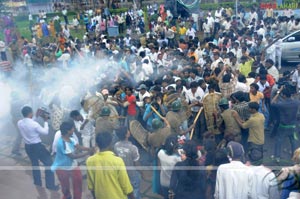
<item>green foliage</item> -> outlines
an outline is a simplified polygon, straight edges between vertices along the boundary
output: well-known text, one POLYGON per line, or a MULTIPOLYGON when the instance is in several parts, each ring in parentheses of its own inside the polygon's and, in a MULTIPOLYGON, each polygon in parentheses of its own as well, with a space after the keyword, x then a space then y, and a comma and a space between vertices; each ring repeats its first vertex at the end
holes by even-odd
POLYGON ((128 8, 121 8, 117 9, 109 9, 110 13, 113 14, 118 14, 123 13, 128 11, 128 8))
MULTIPOLYGON (((220 8, 220 6, 225 8, 230 7, 233 9, 235 8, 235 2, 223 2, 218 4, 212 3, 202 3, 200 4, 200 8, 203 10, 207 10, 211 9, 212 10, 216 10, 219 6, 220 8)), ((250 8, 255 5, 257 5, 256 3, 248 2, 240 2, 241 6, 242 5, 246 8, 250 8)))

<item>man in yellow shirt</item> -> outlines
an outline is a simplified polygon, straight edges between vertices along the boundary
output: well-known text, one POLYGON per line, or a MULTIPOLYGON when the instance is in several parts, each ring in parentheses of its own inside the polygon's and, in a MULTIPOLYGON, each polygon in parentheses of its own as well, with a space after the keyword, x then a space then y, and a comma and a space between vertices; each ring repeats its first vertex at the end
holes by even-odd
POLYGON ((180 39, 185 39, 186 31, 187 31, 186 27, 182 24, 181 24, 179 29, 179 33, 180 39))
POLYGON ((92 156, 88 158, 86 162, 87 168, 87 175, 88 189, 92 192, 94 199, 128 199, 126 198, 134 199, 133 188, 130 182, 126 169, 125 165, 122 158, 116 156, 112 151, 112 134, 108 132, 104 132, 96 135, 96 142, 100 150, 101 151, 92 156))
POLYGON ((241 62, 238 67, 239 72, 245 76, 247 77, 248 75, 252 70, 252 65, 254 61, 254 59, 252 57, 245 55, 241 57, 241 62))
POLYGON ((237 112, 233 112, 233 116, 241 127, 245 129, 249 128, 248 147, 248 155, 252 156, 252 153, 263 153, 264 137, 264 123, 265 119, 264 115, 258 112, 259 106, 260 105, 256 102, 250 102, 248 105, 251 116, 247 121, 243 121, 239 116, 237 112))

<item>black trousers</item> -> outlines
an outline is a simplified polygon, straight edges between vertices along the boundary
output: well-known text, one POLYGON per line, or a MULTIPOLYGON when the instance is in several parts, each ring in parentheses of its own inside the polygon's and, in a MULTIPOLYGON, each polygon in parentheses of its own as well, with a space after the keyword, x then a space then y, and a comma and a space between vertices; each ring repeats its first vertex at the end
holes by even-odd
POLYGON ((45 146, 40 143, 36 143, 38 144, 25 144, 25 150, 32 164, 32 171, 34 183, 35 185, 42 186, 41 176, 41 172, 39 166, 39 161, 40 161, 47 167, 45 171, 45 174, 46 188, 54 188, 55 184, 55 181, 54 174, 50 169, 50 168, 52 164, 52 160, 51 156, 49 152, 45 147, 45 146))

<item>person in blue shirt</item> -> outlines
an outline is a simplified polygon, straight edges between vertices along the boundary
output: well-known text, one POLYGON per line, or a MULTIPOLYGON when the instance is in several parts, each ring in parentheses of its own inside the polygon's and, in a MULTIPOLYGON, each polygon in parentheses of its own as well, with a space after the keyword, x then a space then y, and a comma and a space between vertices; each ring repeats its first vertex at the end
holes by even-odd
POLYGON ((143 115, 143 120, 146 122, 147 126, 146 125, 147 130, 151 131, 151 133, 154 129, 152 127, 152 120, 155 119, 160 119, 160 118, 151 108, 151 106, 156 110, 162 115, 165 115, 166 113, 166 111, 162 104, 162 101, 160 96, 157 96, 155 99, 155 101, 151 103, 151 98, 149 97, 145 97, 144 101, 145 105, 145 111, 143 115))
POLYGON ((82 195, 82 177, 80 169, 78 166, 76 159, 89 155, 92 151, 92 149, 84 147, 78 145, 72 137, 75 128, 73 122, 63 122, 60 127, 61 134, 61 138, 59 138, 57 145, 56 151, 56 155, 55 160, 51 167, 51 170, 56 173, 61 185, 62 192, 64 196, 64 198, 69 199, 71 198, 76 199, 81 199, 82 195), (73 185, 73 198, 70 191, 70 190, 70 177, 73 185), (75 153, 77 149, 83 151, 87 151, 83 153, 75 153))

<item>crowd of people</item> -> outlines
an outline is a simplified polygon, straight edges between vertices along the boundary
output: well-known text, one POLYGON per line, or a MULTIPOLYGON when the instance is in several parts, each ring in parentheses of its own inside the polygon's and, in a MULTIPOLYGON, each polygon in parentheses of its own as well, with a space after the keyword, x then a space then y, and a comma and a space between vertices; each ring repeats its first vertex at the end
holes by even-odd
MULTIPOLYGON (((48 31, 47 19, 41 16, 38 26, 42 25, 42 36, 34 32, 31 40, 20 38, 22 52, 14 57, 15 61, 23 59, 25 68, 48 67, 56 67, 62 70, 72 70, 73 66, 87 64, 91 60, 107 60, 108 69, 99 74, 98 82, 89 91, 89 95, 83 96, 69 114, 62 116, 63 108, 59 102, 49 104, 51 121, 48 127, 48 116, 40 115, 45 121, 43 127, 32 119, 34 114, 32 108, 27 106, 22 108, 23 118, 16 123, 25 143, 25 149, 34 167, 39 165, 39 160, 53 171, 46 170, 46 187, 51 190, 59 189, 54 182, 54 171, 58 178, 64 198, 82 198, 82 175, 78 165, 86 164, 88 187, 94 198, 140 198, 140 183, 143 169, 136 169, 143 163, 141 154, 149 157, 149 161, 153 166, 153 191, 160 194, 165 198, 228 198, 299 198, 299 175, 300 155, 298 143, 297 116, 299 106, 300 64, 294 71, 285 71, 281 76, 281 47, 279 38, 300 29, 299 21, 289 10, 280 16, 271 9, 263 10, 253 7, 249 12, 240 7, 235 17, 231 8, 220 8, 199 14, 199 18, 175 18, 162 6, 149 6, 146 14, 141 10, 133 10, 123 14, 112 16, 105 12, 86 14, 82 19, 74 17, 73 26, 79 26, 81 19, 86 26, 86 34, 81 38, 75 38, 70 34, 67 14, 64 10, 64 26, 59 21, 59 17, 50 22, 51 37, 58 37, 58 44, 41 44, 39 39, 50 36, 49 32, 43 30, 43 23, 48 31), (287 137, 290 142, 290 153, 296 165, 274 173, 263 165, 265 147, 271 140, 267 133, 275 138, 274 152, 271 158, 278 164, 282 161, 282 145, 287 137), (56 156, 53 162, 49 152, 41 143, 40 134, 55 134, 51 153, 56 156), (114 38, 107 35, 107 29, 110 25, 118 26, 125 34, 114 38), (70 178, 73 183, 73 197, 70 191, 70 178), (144 19, 144 15, 148 15, 148 25, 144 19), (56 30, 55 21, 59 22, 56 30)), ((33 171, 34 185, 42 186, 40 172, 36 167, 33 171)), ((19 154, 18 147, 13 147, 13 154, 19 154)), ((11 46, 6 37, 6 46, 11 46)))

